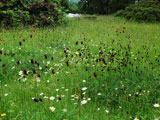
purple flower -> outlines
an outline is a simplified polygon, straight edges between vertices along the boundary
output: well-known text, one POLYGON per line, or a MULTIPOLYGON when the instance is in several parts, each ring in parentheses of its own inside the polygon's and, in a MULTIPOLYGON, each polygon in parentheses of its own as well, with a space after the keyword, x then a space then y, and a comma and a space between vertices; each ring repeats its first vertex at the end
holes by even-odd
POLYGON ((19 45, 22 46, 22 42, 19 42, 19 45))
POLYGON ((96 72, 94 72, 94 77, 97 77, 98 76, 96 72))
POLYGON ((36 102, 38 102, 40 101, 36 98, 32 99, 36 102))
POLYGON ((53 75, 54 73, 55 75, 55 70, 54 69, 51 70, 53 75))

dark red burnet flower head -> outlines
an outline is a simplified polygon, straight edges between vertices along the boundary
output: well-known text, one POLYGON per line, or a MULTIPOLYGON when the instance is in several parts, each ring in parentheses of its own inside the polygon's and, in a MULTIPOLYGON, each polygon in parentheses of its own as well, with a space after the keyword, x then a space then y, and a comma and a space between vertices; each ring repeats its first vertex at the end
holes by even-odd
POLYGON ((55 70, 54 69, 51 70, 53 75, 54 73, 55 75, 55 70))
POLYGON ((19 61, 17 61, 18 66, 20 64, 22 63, 19 61))
POLYGON ((5 67, 5 64, 2 64, 2 67, 5 67))
POLYGON ((39 98, 39 101, 42 102, 43 101, 42 98, 39 98))
POLYGON ((29 61, 33 64, 34 64, 34 60, 32 59, 29 61))
POLYGON ((22 46, 22 42, 20 40, 19 45, 22 46))
POLYGON ((2 50, 0 50, 0 54, 2 54, 2 50))
POLYGON ((31 33, 30 38, 32 38, 33 37, 31 33))
POLYGON ((36 102, 38 102, 40 101, 36 98, 32 99, 36 102))
POLYGON ((140 95, 136 94, 135 93, 135 97, 138 97, 140 95))
POLYGON ((141 92, 142 90, 140 87, 139 91, 141 92))
POLYGON ((94 77, 97 77, 98 76, 96 72, 94 72, 94 77))
POLYGON ((108 66, 107 71, 110 71, 110 68, 108 66))
POLYGON ((41 77, 41 75, 39 74, 36 76, 41 77))
POLYGON ((44 55, 45 59, 47 59, 47 54, 44 55))
POLYGON ((75 44, 78 45, 78 41, 77 40, 75 44))
POLYGON ((34 69, 32 70, 34 74, 36 74, 36 70, 34 69))
POLYGON ((25 70, 22 72, 26 75, 28 75, 27 70, 25 70))
POLYGON ((69 66, 69 62, 67 60, 66 65, 69 66))

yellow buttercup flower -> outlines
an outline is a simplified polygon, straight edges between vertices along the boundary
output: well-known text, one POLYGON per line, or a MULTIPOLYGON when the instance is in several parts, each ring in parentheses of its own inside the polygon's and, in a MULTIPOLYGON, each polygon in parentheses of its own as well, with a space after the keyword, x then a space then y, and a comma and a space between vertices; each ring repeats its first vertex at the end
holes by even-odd
POLYGON ((6 116, 6 113, 2 113, 1 116, 2 117, 6 116))

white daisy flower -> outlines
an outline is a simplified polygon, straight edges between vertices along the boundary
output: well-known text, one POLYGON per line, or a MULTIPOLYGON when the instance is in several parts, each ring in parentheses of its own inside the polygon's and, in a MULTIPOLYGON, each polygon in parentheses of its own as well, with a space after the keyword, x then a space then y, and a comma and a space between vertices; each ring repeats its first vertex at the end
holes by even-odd
POLYGON ((160 105, 158 104, 154 104, 153 106, 157 108, 160 107, 160 105))
POLYGON ((56 108, 54 107, 49 107, 49 109, 53 112, 54 112, 56 108))
POLYGON ((109 110, 105 110, 106 113, 109 113, 109 110))
POLYGON ((54 100, 56 98, 52 96, 51 95, 50 100, 54 100))
POLYGON ((87 87, 83 87, 85 88, 82 88, 82 92, 83 91, 87 90, 87 87))
POLYGON ((87 100, 84 100, 82 101, 81 102, 82 105, 87 103, 87 100))

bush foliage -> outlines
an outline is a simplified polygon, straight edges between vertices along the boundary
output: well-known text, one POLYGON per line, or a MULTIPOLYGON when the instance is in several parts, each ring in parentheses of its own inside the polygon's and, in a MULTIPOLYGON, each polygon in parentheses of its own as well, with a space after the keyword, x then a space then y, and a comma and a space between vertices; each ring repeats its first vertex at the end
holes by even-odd
POLYGON ((121 10, 116 13, 116 16, 121 16, 127 19, 128 20, 133 20, 139 22, 160 22, 160 1, 156 0, 144 0, 146 1, 141 1, 137 3, 134 5, 132 5, 128 7, 124 10, 121 10))
POLYGON ((54 26, 60 24, 63 20, 64 13, 64 9, 61 5, 61 1, 59 0, 52 0, 48 1, 46 0, 39 2, 33 2, 33 0, 27 0, 29 1, 23 0, 2 0, 0 3, 0 17, 1 21, 0 22, 0 26, 5 26, 3 27, 10 26, 25 25, 44 26, 50 25, 54 26))
POLYGON ((135 4, 134 3, 135 0, 80 0, 79 5, 80 3, 81 9, 82 11, 86 13, 93 14, 111 14, 117 12, 118 10, 125 9, 125 7, 131 4, 135 4))

